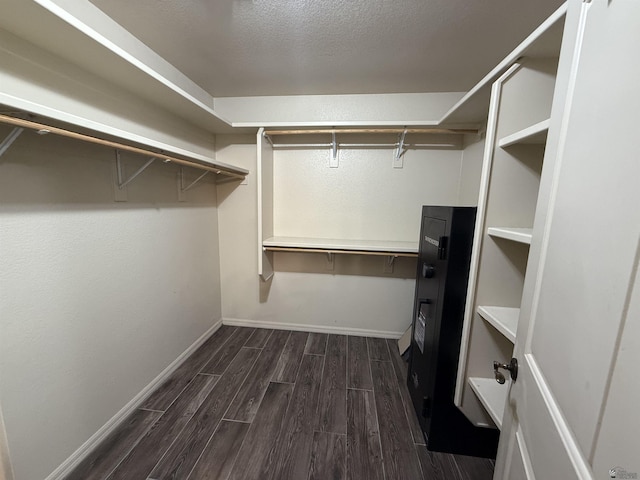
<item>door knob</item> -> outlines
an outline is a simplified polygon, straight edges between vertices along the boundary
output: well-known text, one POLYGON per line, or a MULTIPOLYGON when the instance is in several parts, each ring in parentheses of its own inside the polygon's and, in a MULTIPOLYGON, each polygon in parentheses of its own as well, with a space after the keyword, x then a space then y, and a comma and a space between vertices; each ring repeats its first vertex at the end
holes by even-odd
POLYGON ((513 382, 517 381, 518 369, 518 363, 516 358, 512 358, 508 364, 504 364, 497 361, 493 361, 494 374, 496 381, 500 384, 504 384, 506 381, 504 374, 498 369, 503 369, 510 372, 510 376, 513 382))

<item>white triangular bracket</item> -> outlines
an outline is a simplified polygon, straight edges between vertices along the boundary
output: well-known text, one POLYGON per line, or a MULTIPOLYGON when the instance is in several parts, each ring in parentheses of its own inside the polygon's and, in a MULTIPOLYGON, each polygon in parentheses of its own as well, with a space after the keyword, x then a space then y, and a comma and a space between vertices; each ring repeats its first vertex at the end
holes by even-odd
POLYGON ((114 172, 114 195, 115 201, 127 201, 127 193, 126 186, 136 178, 156 160, 155 156, 151 158, 130 176, 126 179, 124 179, 124 169, 121 157, 120 151, 116 149, 115 153, 114 172))
POLYGON ((403 156, 406 151, 405 138, 407 132, 406 129, 398 136, 397 148, 394 153, 393 168, 403 168, 403 156))
POLYGON ((209 170, 205 171, 189 184, 185 186, 185 182, 184 167, 180 167, 178 174, 178 197, 179 201, 186 201, 186 192, 195 186, 199 182, 207 175, 212 172, 209 170))
POLYGON ((397 255, 390 255, 385 258, 384 257, 383 273, 393 273, 395 260, 397 257, 397 255))
POLYGON ((13 143, 20 135, 24 129, 20 127, 15 127, 0 144, 0 157, 2 157, 4 153, 8 150, 13 143))
POLYGON ((335 255, 333 252, 327 251, 326 254, 327 255, 326 270, 331 271, 333 271, 335 267, 335 255))
POLYGON ((331 154, 330 161, 330 168, 338 168, 339 164, 338 153, 338 145, 336 140, 336 136, 335 132, 332 132, 331 154))

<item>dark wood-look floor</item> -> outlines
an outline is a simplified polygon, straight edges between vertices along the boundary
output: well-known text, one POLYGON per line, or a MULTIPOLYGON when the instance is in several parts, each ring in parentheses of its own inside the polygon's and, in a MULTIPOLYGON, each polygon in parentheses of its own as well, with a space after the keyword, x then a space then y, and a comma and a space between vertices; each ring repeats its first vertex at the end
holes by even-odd
POLYGON ((398 353, 395 340, 223 326, 181 365, 129 418, 68 476, 67 480, 341 480, 491 480, 494 462, 484 459, 429 452, 426 448, 405 384, 406 366, 398 353))

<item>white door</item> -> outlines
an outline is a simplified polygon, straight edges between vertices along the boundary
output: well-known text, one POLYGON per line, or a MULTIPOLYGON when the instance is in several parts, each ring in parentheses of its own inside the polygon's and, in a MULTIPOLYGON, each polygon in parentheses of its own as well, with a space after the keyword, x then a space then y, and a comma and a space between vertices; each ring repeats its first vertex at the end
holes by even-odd
POLYGON ((640 0, 570 0, 566 33, 570 38, 563 46, 540 196, 534 231, 541 233, 531 246, 528 274, 514 354, 519 363, 517 380, 513 383, 506 408, 495 478, 509 480, 529 479, 548 480, 640 478, 640 338, 632 336, 640 331, 640 287, 636 282, 640 250, 640 48, 640 0))

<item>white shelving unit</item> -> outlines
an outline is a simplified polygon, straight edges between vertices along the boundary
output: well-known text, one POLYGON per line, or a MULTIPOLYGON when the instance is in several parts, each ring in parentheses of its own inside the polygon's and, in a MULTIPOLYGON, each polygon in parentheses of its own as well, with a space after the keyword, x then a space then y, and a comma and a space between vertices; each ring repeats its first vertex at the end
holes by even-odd
POLYGON ((291 257, 297 253, 328 254, 327 270, 333 270, 334 259, 341 264, 335 270, 343 273, 344 268, 358 268, 372 275, 387 274, 415 276, 415 267, 411 264, 418 255, 418 233, 416 219, 424 204, 456 204, 460 199, 453 187, 460 184, 460 160, 465 146, 464 135, 473 136, 468 145, 475 145, 472 156, 479 162, 478 130, 463 128, 354 128, 304 128, 289 130, 260 129, 257 136, 258 228, 258 272, 264 282, 272 278, 275 253, 283 269, 293 264, 302 271, 310 271, 320 262, 315 257, 291 257), (381 262, 366 257, 388 257, 381 262), (397 258, 400 268, 394 272, 394 262, 397 258), (362 258, 347 258, 356 255, 362 258))
POLYGON ((479 306, 477 309, 478 314, 487 322, 492 325, 510 341, 510 342, 515 343, 516 334, 520 309, 511 307, 479 306))
POLYGON ((465 313, 465 319, 456 387, 455 402, 475 425, 495 424, 500 429, 509 384, 499 385, 494 377, 493 362, 510 363, 517 335, 524 284, 531 242, 535 240, 534 222, 556 75, 558 58, 531 58, 523 57, 493 83, 490 104, 475 236, 465 313))
POLYGON ((509 385, 508 382, 502 385, 498 384, 495 380, 486 378, 471 377, 467 380, 469 385, 480 401, 498 428, 502 429, 502 419, 507 397, 509 385))
POLYGON ((564 21, 567 7, 565 3, 507 56, 442 117, 439 123, 443 125, 452 124, 482 124, 487 120, 492 85, 502 75, 521 57, 538 58, 549 58, 558 57, 563 33, 564 21))
POLYGON ((520 243, 529 244, 531 243, 532 235, 532 228, 519 228, 497 227, 489 227, 487 230, 488 235, 493 237, 502 238, 516 242, 520 243))
POLYGON ((525 128, 515 133, 501 139, 498 143, 499 147, 504 148, 519 144, 523 145, 532 144, 537 144, 542 145, 546 143, 547 134, 549 126, 549 119, 547 119, 525 128))

